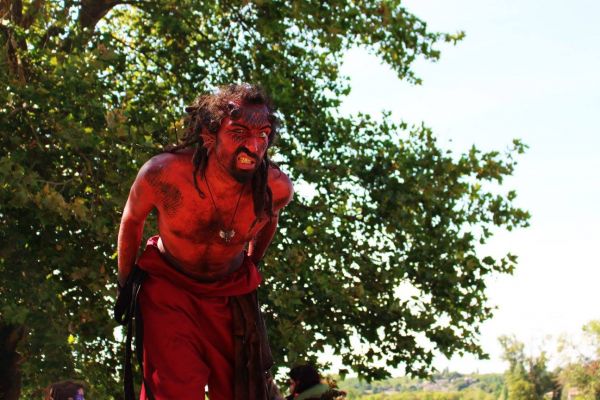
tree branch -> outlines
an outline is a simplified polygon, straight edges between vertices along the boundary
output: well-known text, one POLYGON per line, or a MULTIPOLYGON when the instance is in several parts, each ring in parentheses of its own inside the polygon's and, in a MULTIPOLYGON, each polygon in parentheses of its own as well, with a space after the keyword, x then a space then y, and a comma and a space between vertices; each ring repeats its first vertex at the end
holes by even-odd
POLYGON ((43 7, 46 0, 35 0, 28 9, 26 13, 23 17, 21 21, 21 26, 26 29, 30 27, 34 21, 36 16, 43 7))
POLYGON ((80 9, 78 22, 82 28, 88 28, 92 30, 101 18, 102 18, 115 6, 120 3, 113 0, 82 0, 80 9))

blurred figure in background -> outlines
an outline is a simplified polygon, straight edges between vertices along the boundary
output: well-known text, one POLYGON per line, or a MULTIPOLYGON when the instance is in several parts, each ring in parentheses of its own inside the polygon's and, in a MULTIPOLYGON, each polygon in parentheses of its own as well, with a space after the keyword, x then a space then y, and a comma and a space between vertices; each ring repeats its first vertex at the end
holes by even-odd
POLYGON ((68 380, 52 383, 46 390, 46 395, 45 400, 84 400, 84 396, 85 388, 84 384, 74 381, 68 380))
POLYGON ((300 365, 291 369, 289 375, 290 381, 290 395, 286 396, 286 400, 331 400, 345 397, 345 393, 322 382, 321 376, 314 366, 310 365, 300 365))

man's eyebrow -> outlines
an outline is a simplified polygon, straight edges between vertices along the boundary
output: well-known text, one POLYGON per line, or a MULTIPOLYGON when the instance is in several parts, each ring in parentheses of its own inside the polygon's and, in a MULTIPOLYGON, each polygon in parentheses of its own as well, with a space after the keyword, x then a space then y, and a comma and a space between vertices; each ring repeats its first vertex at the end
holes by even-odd
MULTIPOLYGON (((233 122, 229 125, 231 126, 240 127, 245 129, 249 129, 251 128, 243 124, 237 122, 233 122)), ((271 129, 271 125, 269 124, 270 125, 265 125, 259 128, 260 129, 271 129)))
POLYGON ((233 122, 229 125, 231 126, 240 127, 246 129, 250 129, 246 125, 234 122, 233 122))

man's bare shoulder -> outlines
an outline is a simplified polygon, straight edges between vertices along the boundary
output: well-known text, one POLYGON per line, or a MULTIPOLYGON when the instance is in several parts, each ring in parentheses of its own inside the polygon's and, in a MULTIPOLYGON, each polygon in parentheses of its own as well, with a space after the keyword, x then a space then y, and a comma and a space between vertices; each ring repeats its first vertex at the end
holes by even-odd
POLYGON ((294 192, 293 184, 287 175, 277 167, 273 166, 269 167, 268 183, 273 195, 273 206, 275 211, 276 211, 284 207, 292 200, 294 192))
POLYGON ((141 168, 138 175, 138 179, 141 178, 151 183, 158 178, 165 178, 170 175, 171 176, 179 174, 182 171, 192 168, 191 161, 191 156, 190 152, 181 151, 182 152, 165 152, 154 156, 147 161, 141 168))

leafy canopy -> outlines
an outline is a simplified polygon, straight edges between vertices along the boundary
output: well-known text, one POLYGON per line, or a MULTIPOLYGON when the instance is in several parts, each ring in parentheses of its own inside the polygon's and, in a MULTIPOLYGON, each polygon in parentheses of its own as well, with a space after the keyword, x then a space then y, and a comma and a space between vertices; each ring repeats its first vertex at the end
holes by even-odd
POLYGON ((523 343, 519 341, 513 336, 500 336, 499 341, 503 350, 503 359, 509 363, 509 367, 505 373, 505 385, 507 398, 513 400, 535 400, 545 398, 545 394, 552 393, 551 399, 560 398, 561 389, 557 381, 557 377, 555 373, 548 370, 547 366, 548 360, 546 352, 542 352, 538 355, 534 356, 527 356, 524 351, 525 347, 523 343))
POLYGON ((559 350, 568 361, 560 371, 560 381, 565 391, 577 391, 581 398, 587 400, 596 399, 600 398, 600 320, 592 320, 583 326, 583 341, 576 344, 569 341, 565 338, 559 347, 559 350))
POLYGON ((281 218, 280 229, 264 263, 265 283, 260 293, 278 366, 313 358, 328 346, 342 358, 344 365, 371 379, 386 376, 390 367, 403 365, 410 374, 427 374, 434 354, 482 353, 477 338, 479 324, 492 315, 485 293, 485 278, 494 272, 511 273, 516 261, 514 255, 496 259, 477 252, 496 228, 510 229, 528 224, 528 214, 512 204, 516 193, 497 190, 516 165, 513 157, 525 149, 517 140, 509 151, 481 153, 476 147, 458 156, 440 148, 429 128, 395 123, 388 114, 378 121, 366 115, 340 116, 336 109, 349 90, 347 79, 338 73, 342 56, 350 47, 363 46, 410 82, 419 83, 410 65, 418 57, 437 60, 436 42, 461 40, 462 33, 453 35, 430 32, 425 23, 404 9, 398 1, 214 1, 10 0, 2 3, 0 26, 0 123, 2 150, 0 154, 0 321, 7 326, 26 326, 28 334, 22 345, 25 394, 60 378, 79 377, 91 383, 93 397, 106 398, 119 394, 120 348, 109 313, 115 295, 115 243, 121 211, 135 173, 148 158, 181 135, 183 106, 203 91, 228 82, 259 82, 271 93, 284 121, 277 159, 301 190, 281 218))

